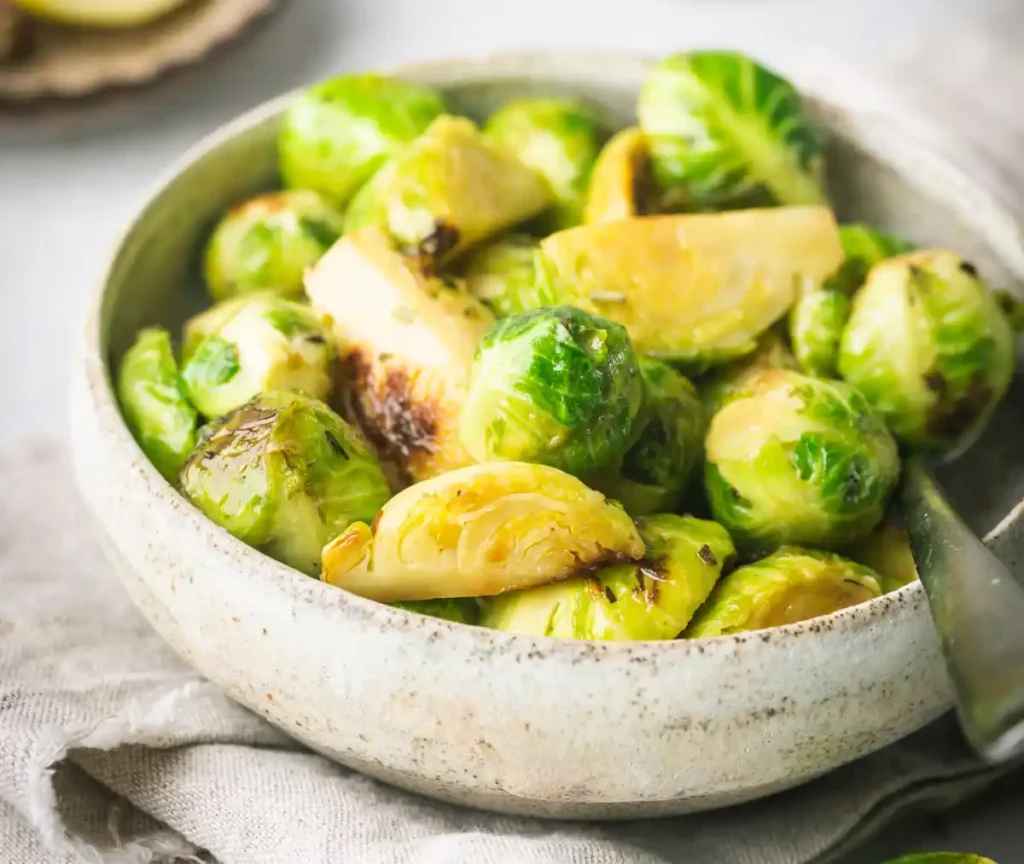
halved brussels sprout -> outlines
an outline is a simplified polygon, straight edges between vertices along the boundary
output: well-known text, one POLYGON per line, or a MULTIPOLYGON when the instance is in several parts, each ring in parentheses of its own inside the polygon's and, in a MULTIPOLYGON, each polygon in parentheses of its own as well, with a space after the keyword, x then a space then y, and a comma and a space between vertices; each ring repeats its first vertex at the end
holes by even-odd
POLYGON ((414 83, 368 74, 336 77, 306 89, 285 112, 279 139, 279 157, 281 174, 286 186, 313 189, 326 195, 338 204, 345 204, 361 185, 385 162, 423 133, 433 120, 444 112, 443 100, 435 90, 414 83))
POLYGON ((497 317, 501 318, 550 304, 548 298, 540 294, 541 286, 537 278, 536 259, 539 249, 538 241, 526 235, 513 234, 482 247, 468 257, 464 272, 468 291, 487 304, 497 317))
POLYGON ((601 123, 595 112, 576 100, 552 98, 523 98, 507 103, 489 117, 483 128, 484 135, 496 145, 542 175, 549 182, 555 198, 555 206, 543 219, 545 232, 579 224, 589 177, 600 147, 602 135, 601 123))
POLYGON ((499 320, 483 338, 475 356, 460 419, 460 442, 476 461, 504 460, 547 464, 580 475, 599 470, 624 452, 642 402, 643 384, 629 337, 622 326, 567 305, 535 310, 499 320))
POLYGON ((800 95, 792 84, 745 55, 725 51, 695 51, 666 58, 652 67, 638 97, 639 125, 649 138, 654 176, 669 207, 690 209, 728 205, 766 190, 777 203, 787 205, 823 204, 826 199, 822 189, 823 145, 818 129, 804 111, 800 95))
POLYGON ((678 637, 735 556, 735 549, 726 531, 716 523, 687 516, 657 515, 639 521, 640 532, 647 548, 647 556, 641 563, 604 566, 590 574, 543 586, 503 594, 486 603, 480 623, 488 627, 522 634, 584 640, 666 640, 678 637))
POLYGON ((168 481, 175 482, 180 468, 196 444, 198 421, 197 413, 186 396, 168 332, 161 328, 148 328, 139 332, 134 343, 123 356, 118 370, 118 398, 128 426, 142 449, 153 464, 168 481))
POLYGON ((838 291, 849 296, 864 283, 871 268, 886 259, 913 251, 913 244, 901 238, 879 231, 861 223, 852 223, 839 226, 839 233, 845 258, 839 269, 826 283, 826 287, 838 291))
POLYGON ((653 210, 653 194, 650 172, 650 155, 646 138, 641 130, 635 127, 630 127, 617 132, 601 150, 592 171, 583 220, 587 224, 618 221, 648 214, 653 210))
POLYGON ((360 433, 322 403, 294 392, 265 392, 214 424, 181 470, 182 492, 209 518, 246 543, 307 574, 315 575, 319 569, 322 548, 357 520, 371 519, 390 497, 390 490, 381 468, 360 433))
POLYGON ((919 579, 906 528, 898 512, 894 509, 889 511, 877 528, 868 535, 845 549, 844 554, 876 572, 884 593, 889 593, 919 579))
POLYGON ((477 624, 480 617, 480 607, 475 598, 459 598, 455 599, 427 600, 391 603, 396 608, 423 615, 465 624, 477 624))
POLYGON ((553 200, 549 186, 539 174, 491 144, 470 119, 442 114, 415 142, 377 172, 352 200, 345 218, 346 233, 371 225, 384 226, 401 245, 433 265, 546 210, 553 200))
POLYGON ((264 195, 248 200, 228 213, 216 227, 205 250, 204 273, 208 291, 215 301, 254 291, 269 289, 286 296, 301 296, 304 273, 342 234, 343 220, 342 213, 315 191, 294 190, 264 195))
POLYGON ((999 304, 973 266, 951 251, 938 250, 917 252, 885 261, 872 269, 867 281, 854 298, 851 314, 843 334, 838 361, 839 375, 858 389, 884 417, 897 437, 913 447, 939 452, 960 450, 978 435, 1009 386, 1015 367, 1015 344, 1013 331, 999 304))
POLYGON ((218 417, 244 404, 259 393, 274 390, 293 390, 318 399, 326 398, 332 389, 336 355, 330 320, 307 306, 263 293, 235 304, 228 310, 210 310, 203 315, 212 317, 191 328, 192 335, 222 316, 218 327, 192 347, 182 370, 182 378, 192 403, 208 418, 218 417))
POLYGON ((878 576, 868 568, 835 554, 785 545, 768 557, 738 569, 718 582, 707 601, 698 611, 684 633, 685 638, 714 637, 781 626, 828 614, 881 596, 878 576))
POLYGON ((548 283, 540 297, 557 296, 558 302, 575 305, 625 325, 638 351, 665 359, 701 364, 719 362, 754 351, 757 337, 786 313, 801 291, 813 290, 840 265, 843 256, 833 215, 830 209, 795 207, 677 216, 657 216, 579 227, 556 233, 541 241, 541 277, 548 283))
POLYGON ((804 294, 791 309, 788 321, 790 340, 793 352, 803 370, 809 374, 821 377, 835 377, 837 360, 842 333, 850 313, 850 300, 843 292, 833 289, 824 289, 804 294))
POLYGON ((309 275, 305 286, 314 306, 327 312, 334 319, 352 414, 401 476, 417 481, 473 462, 458 440, 458 421, 474 352, 495 318, 488 309, 470 294, 441 280, 425 276, 415 260, 400 253, 381 229, 370 227, 346 236, 329 251, 309 275))
POLYGON ((926 852, 910 854, 887 862, 885 864, 997 864, 991 859, 972 854, 945 852, 926 852))
POLYGON ((679 506, 703 451, 703 439, 706 427, 704 410, 697 390, 691 382, 665 363, 642 356, 638 362, 644 385, 643 407, 635 425, 632 441, 625 453, 608 469, 591 479, 591 485, 620 502, 633 517, 663 511, 671 511, 679 506))
POLYGON ((768 549, 783 543, 834 546, 859 539, 871 531, 881 519, 899 475, 900 462, 896 444, 882 420, 858 391, 842 382, 819 379, 786 370, 773 370, 750 376, 725 405, 713 416, 705 442, 705 485, 712 513, 744 550, 768 549))
POLYGON ((389 501, 370 525, 357 522, 323 550, 323 581, 368 598, 386 602, 491 595, 559 580, 608 562, 638 560, 644 555, 644 544, 633 522, 622 508, 570 475, 548 466, 519 463, 486 463, 455 470, 407 488, 389 501))

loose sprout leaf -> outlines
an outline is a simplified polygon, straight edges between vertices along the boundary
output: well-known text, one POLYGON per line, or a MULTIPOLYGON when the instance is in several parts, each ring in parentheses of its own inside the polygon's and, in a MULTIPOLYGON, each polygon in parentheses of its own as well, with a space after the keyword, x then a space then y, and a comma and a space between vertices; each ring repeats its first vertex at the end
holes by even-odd
POLYGON ((570 306, 534 310, 499 320, 480 341, 460 419, 460 441, 477 461, 502 460, 533 462, 552 465, 577 475, 599 470, 624 452, 641 405, 643 385, 632 346, 624 327, 570 306))
POLYGON ((826 200, 821 184, 823 150, 821 133, 804 111, 800 94, 791 83, 741 53, 722 51, 698 51, 669 57, 651 67, 637 102, 640 125, 650 142, 654 175, 668 206, 692 208, 728 205, 765 191, 780 205, 823 204, 826 200))
POLYGON ((323 580, 365 597, 387 602, 490 595, 558 580, 610 561, 638 560, 644 553, 644 544, 633 522, 622 508, 570 475, 551 467, 524 463, 485 463, 451 471, 403 490, 390 500, 374 519, 372 529, 358 522, 323 550, 323 580))
POLYGON ((839 375, 859 389, 884 417, 898 438, 911 447, 936 452, 954 452, 963 448, 979 434, 1009 386, 1015 367, 1014 333, 996 298, 970 265, 951 251, 933 250, 893 258, 873 268, 866 283, 854 297, 850 317, 842 337, 838 361, 839 375))
POLYGON ((228 213, 216 227, 206 247, 204 258, 204 273, 208 291, 215 301, 259 291, 271 291, 289 297, 301 297, 304 272, 329 248, 342 232, 343 220, 341 212, 315 191, 293 190, 263 195, 245 202, 228 213))
POLYGON ((445 109, 440 95, 432 89, 414 83, 366 74, 335 77, 304 90, 285 113, 279 139, 279 157, 282 176, 287 187, 317 190, 339 204, 345 204, 362 184, 388 159, 396 155, 421 134, 445 109))
POLYGON ((641 563, 612 565, 598 568, 594 573, 539 587, 505 593, 485 603, 481 623, 492 628, 531 635, 571 639, 608 640, 663 640, 676 638, 707 597, 724 569, 735 558, 735 548, 725 530, 716 523, 687 516, 661 514, 642 519, 638 525, 648 553, 641 563))
POLYGON ((868 568, 835 554, 785 545, 770 556, 736 570, 719 581, 705 603, 697 612, 684 634, 687 639, 727 635, 789 624, 828 614, 869 600, 881 595, 878 575, 868 568))
POLYGON ((196 443, 198 418, 184 391, 168 332, 160 328, 149 328, 141 331, 122 359, 118 372, 118 397, 128 425, 143 451, 168 481, 175 482, 181 467, 196 443))
POLYGON ((391 495, 384 473, 361 434, 322 403, 293 392, 276 391, 262 394, 216 423, 182 468, 182 488, 188 499, 209 517, 238 538, 310 576, 318 573, 322 548, 356 521, 372 519, 391 495))
POLYGON ((881 519, 899 473, 899 458, 896 445, 884 424, 860 393, 844 383, 817 379, 786 370, 773 370, 749 376, 712 419, 705 443, 705 487, 713 514, 745 551, 767 549, 782 543, 834 546, 855 540, 869 533, 881 519))

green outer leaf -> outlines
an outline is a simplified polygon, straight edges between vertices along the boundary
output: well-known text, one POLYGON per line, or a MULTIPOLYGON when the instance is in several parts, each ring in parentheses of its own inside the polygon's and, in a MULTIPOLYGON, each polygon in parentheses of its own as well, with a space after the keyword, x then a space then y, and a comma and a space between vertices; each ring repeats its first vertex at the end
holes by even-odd
POLYGON ((787 604, 788 592, 797 586, 809 593, 839 583, 850 583, 863 588, 872 598, 882 595, 878 575, 868 568, 831 553, 786 545, 766 558, 740 568, 719 581, 705 603, 694 616, 684 634, 684 638, 702 638, 733 634, 763 627, 763 616, 769 615, 775 604, 787 604))
POLYGON ((652 67, 639 95, 638 112, 641 128, 649 136, 654 176, 670 203, 702 206, 727 204, 767 189, 777 203, 792 205, 826 203, 826 198, 819 181, 823 148, 819 131, 803 111, 800 94, 789 82, 742 54, 723 51, 697 51, 668 57, 652 67))
POLYGON ((169 333, 161 328, 148 328, 139 332, 134 343, 121 360, 118 375, 118 397, 128 425, 142 449, 160 472, 170 482, 175 483, 180 469, 196 443, 198 415, 186 397, 174 356, 169 333))
POLYGON ((480 616, 480 608, 476 598, 449 599, 397 602, 389 604, 396 608, 419 614, 465 624, 477 624, 480 616))
POLYGON ((280 391, 262 394, 218 422, 182 469, 182 488, 187 497, 212 520, 243 541, 311 576, 319 571, 321 549, 355 521, 370 522, 391 495, 384 473, 360 433, 319 401, 295 393, 280 391))
POLYGON ((710 592, 723 571, 735 558, 735 548, 726 531, 714 522, 683 516, 663 514, 641 519, 638 526, 647 548, 647 558, 640 564, 611 565, 600 568, 591 576, 583 576, 541 587, 503 594, 485 603, 481 625, 518 633, 573 639, 634 641, 675 639, 710 592))
POLYGON ((632 346, 623 326, 572 307, 566 306, 535 310, 499 320, 483 338, 476 354, 460 420, 460 441, 479 462, 499 459, 547 464, 577 475, 599 470, 621 454, 626 447, 642 401, 643 385, 632 346))
POLYGON ((415 83, 365 74, 336 77, 309 88, 290 106, 283 120, 279 140, 279 155, 282 177, 286 186, 311 189, 321 192, 339 204, 345 204, 360 186, 386 161, 419 136, 444 109, 442 98, 435 90, 415 83))
POLYGON ((795 356, 805 372, 820 377, 834 377, 842 333, 850 312, 850 302, 846 295, 837 290, 825 289, 803 295, 791 309, 788 320, 790 342, 795 356))
POLYGON ((501 318, 545 306, 558 305, 558 297, 537 274, 539 247, 536 239, 520 234, 513 234, 482 247, 467 259, 464 271, 468 291, 488 305, 497 317, 501 318))

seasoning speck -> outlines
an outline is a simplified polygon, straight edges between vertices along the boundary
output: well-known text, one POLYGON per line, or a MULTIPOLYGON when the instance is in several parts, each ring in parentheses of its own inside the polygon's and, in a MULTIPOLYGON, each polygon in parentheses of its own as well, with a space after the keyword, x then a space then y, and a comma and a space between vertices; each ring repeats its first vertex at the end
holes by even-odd
POLYGON ((615 291, 594 291, 588 296, 594 303, 625 303, 626 297, 623 293, 615 291))
POLYGON ((705 565, 712 566, 718 565, 717 559, 707 544, 703 544, 698 551, 698 556, 705 565))
POLYGON ((414 310, 408 308, 403 306, 397 306, 392 309, 391 315, 394 319, 405 324, 410 324, 414 322, 417 316, 414 310))

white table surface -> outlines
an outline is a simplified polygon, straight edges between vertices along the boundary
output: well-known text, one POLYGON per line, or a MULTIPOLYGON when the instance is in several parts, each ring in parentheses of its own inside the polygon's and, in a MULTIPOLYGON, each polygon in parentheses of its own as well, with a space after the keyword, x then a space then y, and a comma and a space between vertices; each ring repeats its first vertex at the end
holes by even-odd
MULTIPOLYGON (((346 0, 295 0, 248 40, 194 73, 171 80, 145 97, 85 115, 45 122, 0 118, 0 364, 4 372, 0 447, 35 431, 65 430, 66 382, 76 331, 87 293, 118 230, 138 204, 157 172, 203 135, 236 114, 280 92, 335 72, 385 63, 511 48, 546 47, 617 48, 659 53, 694 45, 734 46, 753 53, 784 70, 802 62, 809 49, 877 59, 955 17, 977 13, 993 0, 610 0, 346 0)), ((1024 783, 1009 783, 937 823, 916 819, 887 832, 872 848, 854 856, 849 864, 876 864, 885 857, 916 849, 956 849, 987 854, 1002 864, 1024 863, 1024 783)))

